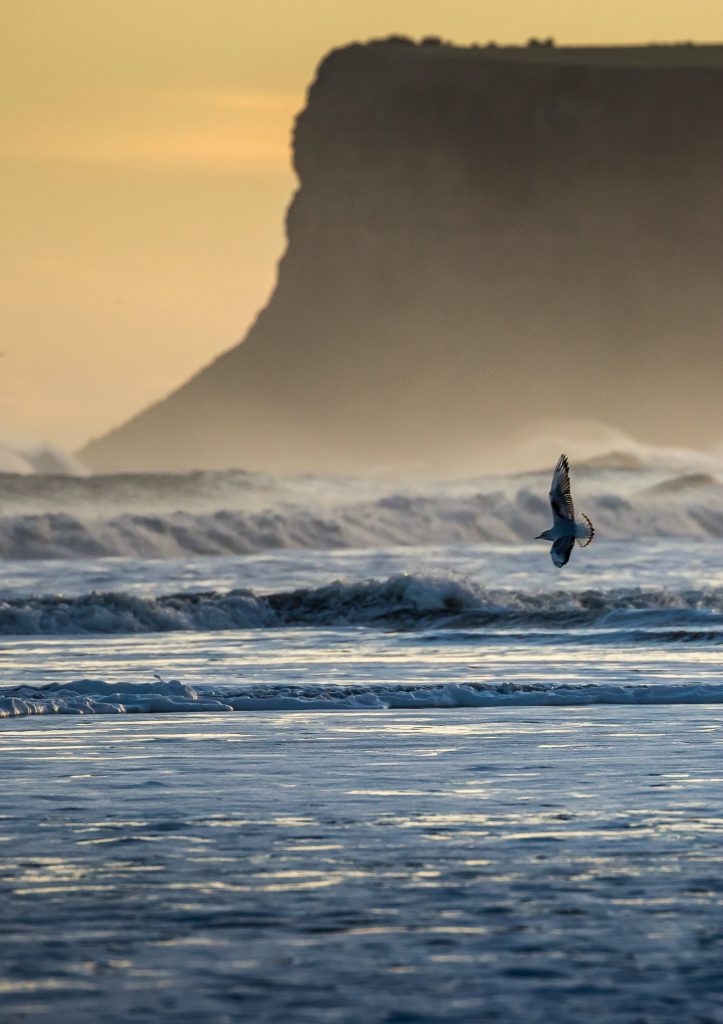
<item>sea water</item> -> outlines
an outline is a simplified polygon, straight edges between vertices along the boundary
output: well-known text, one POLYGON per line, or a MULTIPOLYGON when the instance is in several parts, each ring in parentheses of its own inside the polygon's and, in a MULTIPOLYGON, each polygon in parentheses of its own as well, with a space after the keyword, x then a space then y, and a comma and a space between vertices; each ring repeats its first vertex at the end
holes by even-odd
POLYGON ((723 490, 710 466, 693 475, 672 462, 632 467, 590 467, 575 478, 578 506, 596 521, 597 539, 559 572, 535 534, 549 525, 543 474, 430 485, 204 474, 173 478, 8 478, 0 524, 4 556, 0 586, 0 726, 3 785, 0 800, 0 999, 9 1021, 172 1020, 366 1021, 517 1020, 612 1021, 723 1021, 720 857, 723 717, 723 490))

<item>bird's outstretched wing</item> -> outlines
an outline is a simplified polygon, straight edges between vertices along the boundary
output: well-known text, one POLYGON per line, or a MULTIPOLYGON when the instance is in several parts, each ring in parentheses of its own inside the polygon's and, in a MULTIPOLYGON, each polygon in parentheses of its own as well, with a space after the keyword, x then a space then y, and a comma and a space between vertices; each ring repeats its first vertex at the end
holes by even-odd
POLYGON ((576 539, 579 546, 584 548, 591 544, 595 536, 595 528, 589 517, 584 513, 579 513, 580 517, 583 523, 579 525, 576 531, 576 539))
POLYGON ((575 544, 575 540, 574 536, 557 538, 553 544, 550 552, 552 561, 556 567, 560 568, 567 564, 575 544))
POLYGON ((574 505, 571 493, 569 473, 569 463, 566 455, 562 454, 557 463, 553 475, 549 496, 554 520, 563 520, 575 523, 574 505))

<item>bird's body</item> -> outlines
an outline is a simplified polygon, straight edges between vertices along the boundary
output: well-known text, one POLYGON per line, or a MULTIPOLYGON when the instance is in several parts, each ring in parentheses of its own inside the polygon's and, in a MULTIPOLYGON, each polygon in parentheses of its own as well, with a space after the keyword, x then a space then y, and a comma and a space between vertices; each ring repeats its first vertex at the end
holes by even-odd
POLYGON ((576 540, 583 547, 588 546, 592 541, 595 531, 592 523, 586 515, 581 514, 580 519, 576 519, 570 484, 568 460, 566 454, 561 454, 554 471, 549 495, 553 518, 553 526, 539 535, 537 539, 544 539, 552 542, 551 557, 554 564, 559 568, 567 564, 576 540))

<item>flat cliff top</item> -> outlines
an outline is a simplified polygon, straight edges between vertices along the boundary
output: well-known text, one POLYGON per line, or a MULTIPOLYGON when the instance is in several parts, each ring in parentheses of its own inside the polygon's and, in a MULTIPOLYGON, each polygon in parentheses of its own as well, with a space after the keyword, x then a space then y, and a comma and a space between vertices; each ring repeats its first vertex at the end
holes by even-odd
POLYGON ((356 43, 332 51, 322 63, 320 71, 342 59, 347 60, 355 54, 365 60, 371 56, 379 60, 408 60, 432 62, 480 62, 558 65, 576 67, 587 66, 684 68, 723 68, 723 44, 697 44, 686 42, 675 44, 654 44, 630 46, 593 46, 577 47, 557 46, 549 41, 534 41, 525 46, 498 46, 493 43, 463 47, 432 38, 418 43, 403 37, 392 37, 384 40, 373 40, 365 44, 356 43))

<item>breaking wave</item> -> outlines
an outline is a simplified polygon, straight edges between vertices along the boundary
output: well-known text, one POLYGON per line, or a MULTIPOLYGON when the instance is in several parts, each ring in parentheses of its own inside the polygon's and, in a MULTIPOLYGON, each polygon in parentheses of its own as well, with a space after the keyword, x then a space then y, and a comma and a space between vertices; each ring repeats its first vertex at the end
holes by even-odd
POLYGON ((549 513, 544 499, 526 494, 513 504, 502 494, 433 497, 396 494, 369 501, 329 507, 278 502, 270 508, 252 511, 243 510, 136 512, 90 518, 66 511, 0 516, 0 558, 55 559, 114 557, 164 558, 188 555, 241 555, 276 549, 326 549, 447 543, 508 542, 536 535, 533 526, 549 513))
POLYGON ((136 684, 85 679, 66 684, 52 684, 41 687, 21 686, 0 691, 0 718, 54 714, 86 715, 91 714, 284 711, 364 711, 398 709, 433 709, 615 705, 723 704, 723 684, 642 684, 561 685, 542 683, 513 684, 449 683, 434 685, 395 684, 359 685, 260 685, 243 688, 195 688, 175 680, 136 684))
MULTIPOLYGON (((138 481, 129 481, 126 492, 117 480, 112 490, 93 481, 58 480, 58 502, 51 510, 39 508, 44 491, 34 492, 24 478, 2 494, 5 514, 0 516, 0 559, 62 559, 115 557, 166 558, 190 555, 241 555, 276 549, 323 549, 442 544, 509 543, 534 538, 548 519, 547 480, 519 487, 511 481, 485 482, 485 490, 437 486, 435 493, 393 492, 371 498, 350 488, 352 501, 335 492, 331 500, 320 500, 311 481, 297 482, 293 495, 237 473, 233 479, 220 474, 220 480, 181 479, 186 491, 177 480, 164 500, 177 500, 175 508, 157 507, 163 494, 162 480, 154 478, 143 489, 149 508, 138 509, 138 481), (83 493, 90 504, 64 504, 71 497, 79 502, 83 493), (236 507, 217 504, 230 499, 232 488, 236 507), (216 502, 215 508, 197 507, 205 501, 216 502), (24 494, 25 506, 17 510, 24 494)), ((624 493, 619 487, 590 494, 584 504, 600 536, 614 539, 646 537, 723 538, 723 488, 714 478, 674 477, 653 488, 624 493)), ((28 478, 37 489, 38 478, 28 478)))
POLYGON ((61 595, 12 597, 0 600, 0 635, 131 634, 176 631, 205 631, 292 627, 372 626, 390 629, 459 628, 496 630, 596 628, 630 633, 630 639, 644 641, 653 629, 657 639, 717 642, 723 635, 723 587, 713 587, 678 591, 656 588, 625 588, 609 590, 551 591, 494 590, 453 578, 401 574, 382 580, 331 583, 320 587, 258 595, 248 590, 184 592, 150 597, 122 592, 92 593, 70 598, 61 595))

